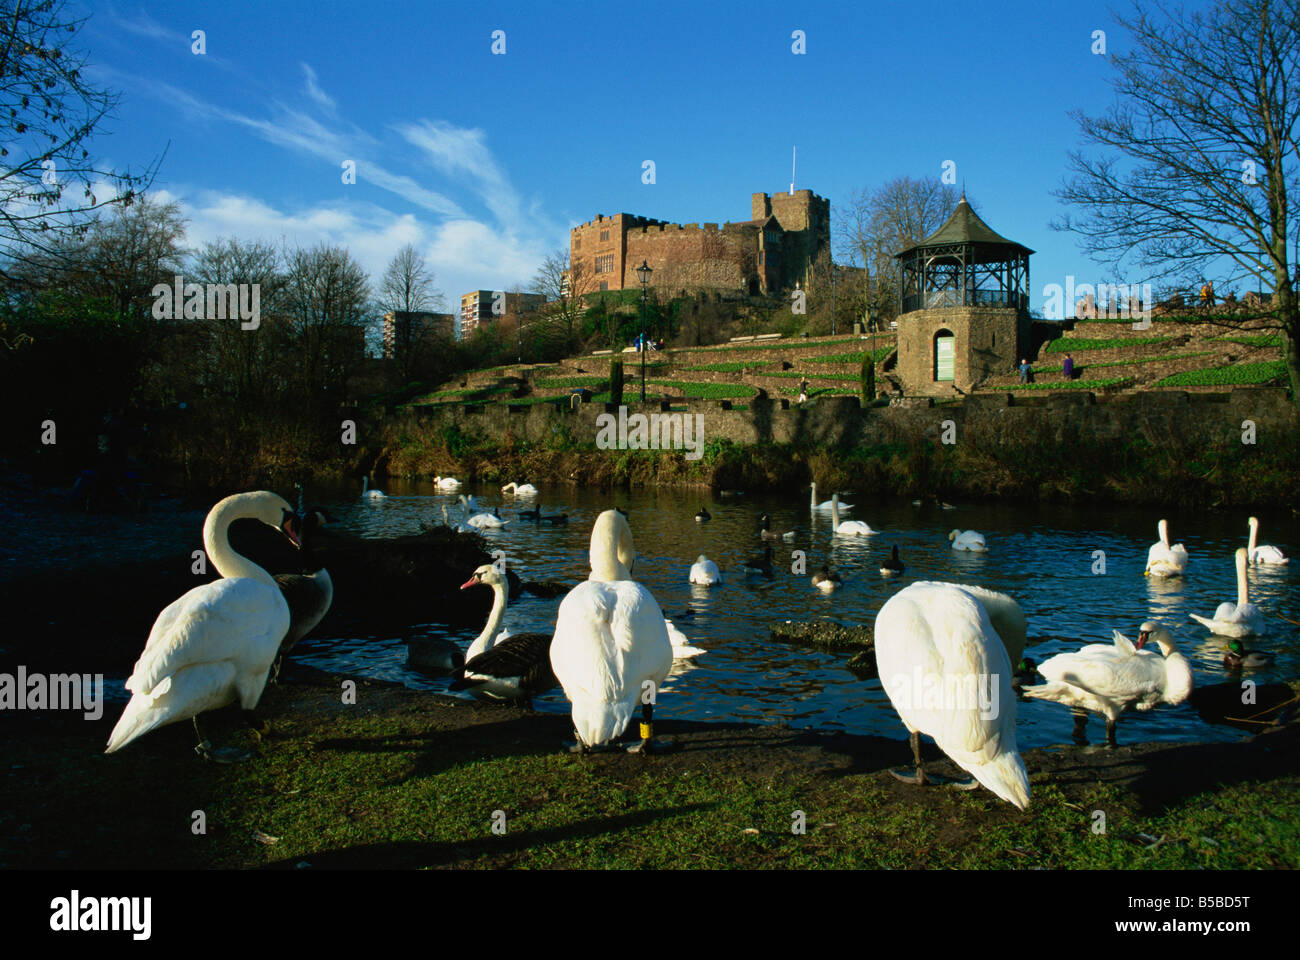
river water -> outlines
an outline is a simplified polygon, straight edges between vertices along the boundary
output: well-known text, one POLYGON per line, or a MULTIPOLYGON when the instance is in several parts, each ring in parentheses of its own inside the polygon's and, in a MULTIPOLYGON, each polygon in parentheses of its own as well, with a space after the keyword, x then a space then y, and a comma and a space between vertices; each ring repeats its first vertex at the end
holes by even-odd
MULTIPOLYGON (((1201 686, 1232 678, 1221 664, 1225 642, 1190 619, 1189 612, 1211 617, 1220 601, 1237 599, 1232 551, 1246 542, 1246 512, 1183 515, 1133 507, 998 505, 914 506, 908 501, 874 502, 846 491, 843 499, 857 506, 849 515, 882 532, 873 537, 832 537, 828 514, 811 515, 807 495, 718 497, 710 493, 660 489, 615 493, 541 486, 542 514, 568 513, 567 527, 515 522, 484 535, 522 578, 577 583, 589 573, 587 556, 592 520, 616 504, 629 512, 638 555, 634 577, 651 590, 669 619, 706 653, 680 668, 663 688, 656 716, 696 720, 766 722, 899 737, 906 734, 877 680, 859 680, 843 666, 849 654, 826 654, 773 641, 767 628, 772 621, 824 619, 844 624, 871 624, 884 601, 908 583, 922 578, 975 584, 1006 592, 1019 600, 1029 620, 1030 656, 1039 661, 1087 642, 1109 642, 1116 627, 1133 639, 1142 620, 1159 619, 1171 627, 1201 686), (1141 575, 1162 514, 1191 555, 1187 578, 1162 582, 1141 575), (776 544, 777 574, 772 582, 742 575, 741 562, 762 552, 758 517, 770 513, 773 531, 795 530, 795 542, 776 544), (701 552, 723 567, 725 585, 709 588, 688 584, 689 567, 701 552), (953 551, 946 536, 952 528, 979 530, 989 542, 985 555, 953 551), (845 579, 840 590, 825 596, 811 586, 809 576, 827 562, 845 579), (901 579, 885 580, 878 569, 895 543, 908 570, 901 579), (807 551, 808 574, 789 573, 793 549, 807 551), (1104 551, 1105 575, 1094 574, 1098 551, 1104 551), (693 518, 702 505, 713 517, 702 525, 693 518)), ((294 659, 324 669, 395 681, 418 689, 446 692, 447 680, 426 677, 407 666, 406 636, 445 636, 467 647, 477 633, 428 623, 400 636, 314 636, 296 647, 294 659)), ((460 513, 454 496, 440 495, 427 483, 388 480, 382 501, 309 489, 308 502, 324 505, 344 531, 369 538, 416 533, 424 523, 441 522, 442 503, 460 513)), ((1246 644, 1275 653, 1275 664, 1245 675, 1260 682, 1300 675, 1300 629, 1287 620, 1300 621, 1299 562, 1250 570, 1251 599, 1267 613, 1269 633, 1246 644)), ((1124 715, 1120 742, 1231 740, 1244 735, 1229 727, 1204 723, 1189 704, 1124 715)), ((1067 741, 1072 721, 1066 707, 1023 699, 1017 706, 1019 743, 1023 749, 1067 741)), ((560 599, 544 600, 527 594, 509 606, 504 624, 513 632, 551 631, 560 599)), ((1263 514, 1261 540, 1296 555, 1293 517, 1263 514)), ((461 488, 510 519, 517 503, 494 486, 461 488)), ((566 713, 567 702, 558 690, 534 702, 539 711, 566 713)), ((1095 742, 1101 737, 1101 721, 1093 719, 1089 731, 1095 742)))

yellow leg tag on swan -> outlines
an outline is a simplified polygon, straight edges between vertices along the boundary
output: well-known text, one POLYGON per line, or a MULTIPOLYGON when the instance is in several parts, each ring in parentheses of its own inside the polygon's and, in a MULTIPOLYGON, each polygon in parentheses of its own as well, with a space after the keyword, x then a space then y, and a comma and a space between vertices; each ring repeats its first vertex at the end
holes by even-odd
POLYGON ((639 724, 640 731, 640 735, 643 740, 648 740, 653 738, 653 725, 643 722, 639 724))

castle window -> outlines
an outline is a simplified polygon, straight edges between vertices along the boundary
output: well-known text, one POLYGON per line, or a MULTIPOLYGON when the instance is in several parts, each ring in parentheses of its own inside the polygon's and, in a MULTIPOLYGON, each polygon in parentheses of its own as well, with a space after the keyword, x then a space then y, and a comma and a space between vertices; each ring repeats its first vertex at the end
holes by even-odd
POLYGON ((599 287, 600 291, 604 291, 608 290, 608 281, 601 281, 599 287))
POLYGON ((614 254, 610 254, 601 256, 595 258, 595 274, 608 273, 614 271, 614 254))
POLYGON ((575 238, 573 245, 573 250, 581 250, 581 238, 575 238))
POLYGON ((605 242, 609 241, 610 237, 610 229, 603 229, 600 233, 600 241, 605 242))
POLYGON ((758 254, 758 262, 760 266, 764 264, 764 251, 760 250, 758 254))

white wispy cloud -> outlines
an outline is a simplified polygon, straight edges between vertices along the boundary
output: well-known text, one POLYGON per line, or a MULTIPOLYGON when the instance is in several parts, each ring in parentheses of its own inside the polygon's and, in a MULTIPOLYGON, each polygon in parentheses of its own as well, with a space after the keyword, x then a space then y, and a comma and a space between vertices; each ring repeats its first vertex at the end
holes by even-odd
POLYGON ((304 62, 300 64, 304 72, 306 92, 310 98, 323 108, 333 113, 336 108, 336 102, 322 90, 318 83, 316 71, 308 64, 304 62))

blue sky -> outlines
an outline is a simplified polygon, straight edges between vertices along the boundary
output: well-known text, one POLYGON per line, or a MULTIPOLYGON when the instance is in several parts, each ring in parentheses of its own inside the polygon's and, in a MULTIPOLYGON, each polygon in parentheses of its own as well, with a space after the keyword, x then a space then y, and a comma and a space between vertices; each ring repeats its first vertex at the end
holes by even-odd
POLYGON ((281 2, 113 3, 79 6, 92 16, 81 38, 97 82, 121 91, 121 106, 94 149, 112 165, 140 167, 167 150, 154 190, 182 202, 194 246, 217 236, 346 244, 376 281, 397 248, 411 242, 428 259, 451 306, 465 290, 526 284, 545 254, 567 244, 567 228, 601 213, 631 212, 684 223, 749 219, 749 193, 788 188, 792 146, 798 146, 797 188, 812 188, 835 205, 851 192, 902 175, 938 174, 949 159, 992 228, 1038 251, 1031 261, 1032 303, 1042 305, 1044 284, 1104 279, 1070 236, 1047 229, 1061 208, 1052 194, 1080 135, 1069 109, 1098 113, 1110 102, 1108 57, 1091 54, 1093 30, 1106 30, 1111 53, 1125 43, 1103 3, 1026 1, 831 4, 661 2, 643 7, 584 3, 281 2), (341 183, 343 161, 357 162, 357 184, 341 183), (193 30, 205 30, 206 55, 191 53, 193 30), (505 30, 506 54, 491 54, 494 30, 505 30), (641 183, 642 162, 655 161, 656 184, 641 183), (806 54, 791 52, 795 29, 806 35, 806 54))

